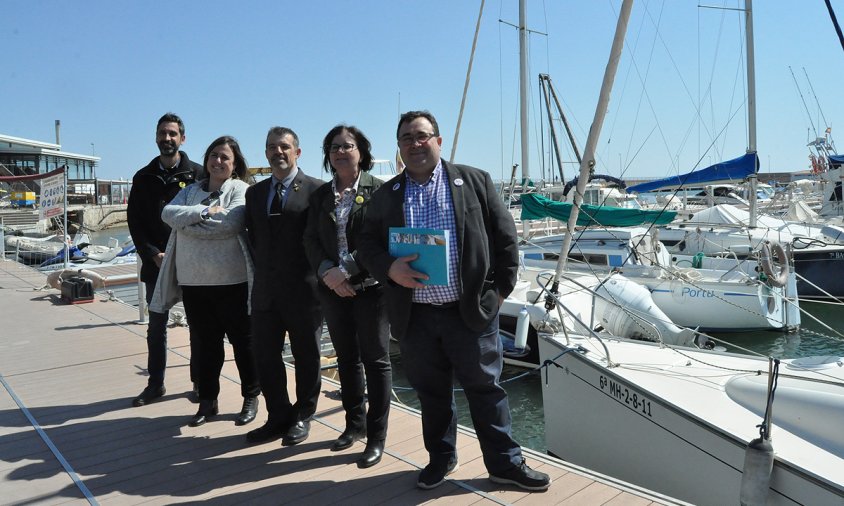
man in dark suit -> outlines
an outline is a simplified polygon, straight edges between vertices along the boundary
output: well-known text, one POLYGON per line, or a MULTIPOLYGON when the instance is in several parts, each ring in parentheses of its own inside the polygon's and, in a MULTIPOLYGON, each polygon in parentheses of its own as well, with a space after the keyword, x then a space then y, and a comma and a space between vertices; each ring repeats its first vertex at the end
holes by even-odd
MULTIPOLYGON (((156 141, 160 154, 135 174, 127 206, 127 219, 131 237, 142 262, 140 277, 145 286, 147 305, 152 298, 171 229, 161 218, 161 211, 180 190, 193 182, 203 171, 202 166, 189 160, 186 154, 178 149, 186 140, 184 123, 180 117, 172 113, 167 113, 159 119, 156 129, 156 141)), ((168 314, 150 311, 147 332, 149 384, 133 401, 133 406, 139 407, 154 401, 165 394, 164 381, 166 365, 166 345, 168 314)), ((196 382, 197 376, 193 360, 191 360, 191 379, 196 382)), ((195 354, 192 346, 191 359, 195 354)))
POLYGON ((282 445, 292 445, 302 442, 308 437, 311 418, 315 412, 321 385, 319 342, 322 324, 322 315, 316 293, 317 279, 307 260, 302 240, 307 220, 309 196, 324 182, 308 176, 297 167, 297 159, 301 153, 298 136, 288 127, 272 127, 267 136, 265 153, 272 169, 272 176, 250 187, 246 195, 246 224, 255 264, 253 288, 251 298, 253 345, 258 365, 261 387, 267 407, 268 419, 263 426, 247 433, 249 442, 262 442, 282 437, 282 445), (296 403, 292 404, 288 396, 286 372, 282 356, 286 333, 289 338, 295 363, 296 403))
POLYGON ((435 488, 458 467, 456 448, 456 410, 453 391, 453 377, 457 378, 465 392, 490 479, 497 483, 513 484, 528 490, 546 490, 550 483, 549 476, 527 467, 519 445, 511 438, 511 420, 507 395, 499 383, 503 360, 502 348, 498 333, 498 310, 502 301, 513 289, 517 280, 518 258, 517 236, 513 220, 499 198, 488 173, 468 166, 448 164, 440 158, 442 140, 435 117, 426 111, 411 111, 402 115, 397 130, 397 138, 405 170, 382 186, 373 196, 358 246, 359 256, 372 275, 387 287, 388 312, 393 336, 399 340, 407 378, 417 393, 421 405, 424 443, 429 455, 429 463, 419 474, 417 486, 424 489, 435 488), (404 227, 443 229, 449 234, 449 283, 444 286, 429 286, 422 283, 428 276, 411 268, 409 264, 416 256, 393 258, 388 251, 389 227, 404 227))

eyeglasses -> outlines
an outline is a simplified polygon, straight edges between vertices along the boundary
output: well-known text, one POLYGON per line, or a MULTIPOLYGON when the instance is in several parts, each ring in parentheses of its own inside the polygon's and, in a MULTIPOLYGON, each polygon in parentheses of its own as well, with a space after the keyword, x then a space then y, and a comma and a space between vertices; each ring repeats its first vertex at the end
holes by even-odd
POLYGON ((347 152, 347 153, 356 150, 357 146, 353 144, 349 143, 345 143, 341 145, 335 144, 331 144, 329 148, 329 153, 336 153, 340 151, 347 152))
POLYGON ((398 140, 399 145, 406 146, 410 146, 416 143, 423 145, 438 135, 432 133, 422 132, 412 135, 408 134, 401 137, 398 140))

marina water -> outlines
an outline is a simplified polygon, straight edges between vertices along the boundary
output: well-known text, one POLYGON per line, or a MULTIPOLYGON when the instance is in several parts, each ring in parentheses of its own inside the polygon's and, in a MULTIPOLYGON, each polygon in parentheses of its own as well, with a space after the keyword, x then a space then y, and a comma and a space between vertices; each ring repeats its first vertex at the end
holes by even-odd
MULTIPOLYGON (((740 353, 753 353, 783 359, 822 355, 844 356, 844 338, 834 332, 844 333, 844 313, 840 306, 815 302, 802 302, 801 306, 802 312, 802 326, 797 332, 788 334, 780 332, 749 332, 712 334, 730 351, 740 353), (816 318, 833 329, 828 329, 811 318, 816 318)), ((541 371, 527 374, 525 369, 505 365, 502 382, 509 395, 514 437, 522 446, 545 452, 545 429, 541 389, 542 383, 541 371)), ((392 356, 393 364, 395 393, 399 401, 413 408, 419 408, 415 393, 409 389, 399 354, 395 352, 392 356)), ((90 234, 93 243, 105 244, 111 236, 122 242, 129 237, 128 228, 116 228, 90 234)), ((471 427, 472 423, 465 397, 462 392, 456 391, 456 397, 460 424, 471 427)), ((572 406, 572 409, 588 409, 588 407, 572 406)))

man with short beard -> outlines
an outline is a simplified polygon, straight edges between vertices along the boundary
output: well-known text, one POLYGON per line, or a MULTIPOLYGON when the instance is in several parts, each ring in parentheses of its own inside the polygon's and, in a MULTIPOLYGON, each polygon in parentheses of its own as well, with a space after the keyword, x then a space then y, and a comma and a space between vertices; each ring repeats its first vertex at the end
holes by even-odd
MULTIPOLYGON (((165 253, 165 249, 171 230, 161 219, 161 210, 181 189, 190 184, 202 173, 202 166, 189 160, 186 154, 178 149, 185 141, 185 130, 183 120, 173 113, 167 113, 158 120, 156 131, 156 141, 160 154, 134 175, 127 208, 127 217, 130 233, 138 254, 142 260, 141 279, 145 284, 147 305, 151 300, 165 253)), ((154 401, 165 394, 164 379, 166 364, 166 328, 169 314, 150 311, 147 333, 149 382, 146 387, 131 403, 137 408, 154 401)), ((192 360, 191 379, 196 382, 192 360)))
POLYGON ((272 169, 272 176, 251 186, 246 192, 246 224, 254 261, 254 279, 251 295, 251 317, 254 352, 256 356, 261 387, 269 417, 264 425, 247 433, 249 443, 261 443, 281 438, 284 446, 299 444, 308 437, 311 419, 316 410, 321 385, 319 344, 323 318, 317 295, 317 278, 306 257, 303 240, 309 209, 309 197, 324 182, 306 174, 297 164, 301 151, 298 135, 290 128, 277 126, 270 129, 266 137, 265 154, 272 169), (289 341, 295 364, 295 403, 291 402, 287 388, 287 377, 282 355, 286 336, 289 341))

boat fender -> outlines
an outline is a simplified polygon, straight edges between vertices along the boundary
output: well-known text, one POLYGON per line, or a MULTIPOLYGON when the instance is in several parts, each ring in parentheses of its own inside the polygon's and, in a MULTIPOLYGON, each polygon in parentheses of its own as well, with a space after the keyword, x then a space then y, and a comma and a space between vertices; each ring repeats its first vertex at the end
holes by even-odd
POLYGON ((515 336, 515 340, 514 347, 519 350, 524 350, 527 342, 529 322, 529 315, 526 307, 523 306, 518 315, 515 336))
POLYGON ((771 241, 764 243, 761 249, 759 263, 764 273, 768 278, 772 286, 779 287, 783 287, 787 284, 789 272, 789 268, 788 261, 785 250, 779 243, 771 241), (773 257, 774 253, 777 257, 776 266, 773 257))
POLYGON ((774 455, 774 450, 769 440, 760 437, 751 441, 746 449, 740 492, 740 504, 745 506, 766 505, 771 478, 774 455))
POLYGON ((83 269, 74 270, 70 269, 51 272, 47 277, 47 284, 53 288, 60 289, 63 280, 71 276, 79 276, 91 280, 92 284, 95 289, 104 287, 105 282, 105 278, 94 271, 83 269))

